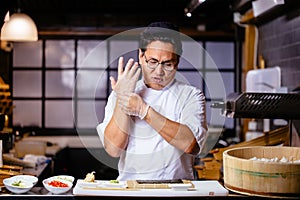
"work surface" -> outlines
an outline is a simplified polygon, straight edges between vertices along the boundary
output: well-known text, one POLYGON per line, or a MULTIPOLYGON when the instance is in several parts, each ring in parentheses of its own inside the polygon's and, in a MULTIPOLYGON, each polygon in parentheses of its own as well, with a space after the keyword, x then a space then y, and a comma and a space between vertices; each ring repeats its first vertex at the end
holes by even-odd
MULTIPOLYGON (((8 193, 0 195, 0 198, 11 199, 33 200, 46 199, 75 200, 78 199, 115 199, 113 200, 122 199, 155 199, 159 199, 163 198, 168 199, 209 199, 268 199, 268 197, 261 197, 245 195, 242 195, 231 193, 227 190, 220 184, 216 181, 193 181, 196 190, 186 191, 174 191, 171 189, 146 189, 126 191, 127 190, 88 190, 84 189, 77 184, 75 185, 73 189, 68 192, 63 194, 55 195, 49 192, 43 187, 35 187, 27 193, 19 195, 15 194, 8 193)), ((285 198, 276 198, 279 199, 287 199, 285 198)))
POLYGON ((73 195, 80 195, 103 196, 123 196, 146 197, 178 197, 180 196, 185 197, 189 196, 193 197, 200 196, 227 196, 228 192, 219 182, 215 181, 192 181, 195 187, 183 190, 174 190, 170 188, 162 189, 149 189, 127 188, 111 188, 111 189, 104 187, 86 187, 79 184, 81 180, 79 180, 73 190, 73 195))

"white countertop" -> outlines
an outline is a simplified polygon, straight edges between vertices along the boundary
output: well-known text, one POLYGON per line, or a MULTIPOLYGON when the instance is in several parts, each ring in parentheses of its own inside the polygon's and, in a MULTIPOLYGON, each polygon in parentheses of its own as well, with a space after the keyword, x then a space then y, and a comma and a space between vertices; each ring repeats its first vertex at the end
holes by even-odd
POLYGON ((192 196, 226 196, 229 194, 228 190, 223 187, 218 181, 210 180, 212 181, 192 181, 195 187, 193 190, 178 191, 171 189, 147 189, 117 190, 112 189, 94 188, 87 189, 77 184, 76 184, 73 190, 73 194, 76 196, 88 195, 93 196, 123 196, 146 197, 165 196, 169 197, 174 196, 178 197, 181 196, 187 196, 185 197, 192 196))

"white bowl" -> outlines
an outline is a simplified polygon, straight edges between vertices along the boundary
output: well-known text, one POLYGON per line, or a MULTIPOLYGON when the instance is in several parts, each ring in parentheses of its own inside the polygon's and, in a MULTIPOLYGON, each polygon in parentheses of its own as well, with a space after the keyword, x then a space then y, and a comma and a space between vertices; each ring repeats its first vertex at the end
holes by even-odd
POLYGON ((38 178, 36 176, 28 175, 15 175, 17 176, 13 176, 15 177, 13 178, 20 179, 31 182, 34 184, 32 185, 36 185, 38 181, 38 178))
POLYGON ((46 189, 50 192, 54 194, 60 194, 68 192, 72 187, 73 186, 73 182, 66 180, 55 177, 51 177, 47 179, 45 179, 43 180, 43 184, 46 189), (58 187, 50 185, 49 183, 53 181, 57 181, 63 183, 67 185, 66 187, 58 187))
POLYGON ((30 181, 14 176, 14 177, 7 178, 3 180, 3 183, 7 189, 13 193, 19 194, 28 192, 30 190, 33 188, 34 184, 30 181), (17 183, 18 183, 18 185, 14 185, 17 183))
POLYGON ((75 179, 73 176, 67 175, 57 175, 50 178, 56 179, 65 180, 70 182, 73 183, 75 179))

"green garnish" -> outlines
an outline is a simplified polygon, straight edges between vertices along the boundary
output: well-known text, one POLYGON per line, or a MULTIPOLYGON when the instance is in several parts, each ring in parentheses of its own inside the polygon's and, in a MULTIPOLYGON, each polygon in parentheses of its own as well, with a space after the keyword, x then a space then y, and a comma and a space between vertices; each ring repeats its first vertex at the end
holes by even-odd
POLYGON ((117 180, 110 180, 110 183, 119 183, 119 181, 117 180))
POLYGON ((20 187, 25 187, 24 182, 23 184, 22 180, 18 180, 20 181, 16 181, 12 183, 13 186, 20 187))

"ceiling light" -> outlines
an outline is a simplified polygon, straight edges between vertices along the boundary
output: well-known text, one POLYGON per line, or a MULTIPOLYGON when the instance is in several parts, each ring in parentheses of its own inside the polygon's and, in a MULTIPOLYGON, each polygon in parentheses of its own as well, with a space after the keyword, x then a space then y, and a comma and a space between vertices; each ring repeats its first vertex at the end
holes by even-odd
POLYGON ((186 14, 187 17, 192 17, 192 13, 188 12, 186 14))
POLYGON ((192 12, 202 3, 206 1, 207 0, 191 0, 187 7, 184 9, 185 14, 187 17, 191 17, 192 16, 192 12))
POLYGON ((28 41, 37 41, 38 39, 38 33, 37 28, 33 20, 27 15, 23 13, 15 13, 11 16, 9 16, 9 12, 8 11, 5 17, 4 22, 4 23, 1 30, 1 40, 17 42, 28 41))

